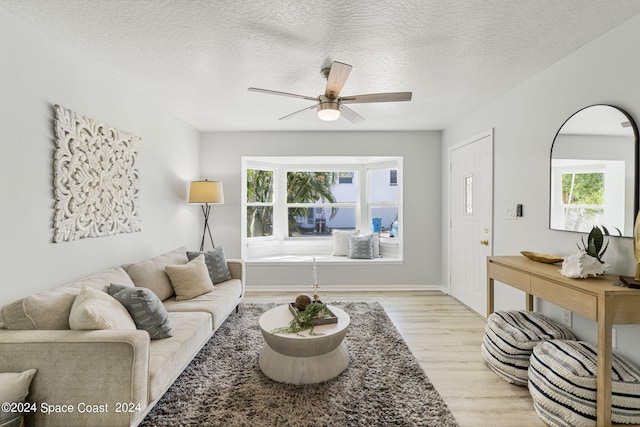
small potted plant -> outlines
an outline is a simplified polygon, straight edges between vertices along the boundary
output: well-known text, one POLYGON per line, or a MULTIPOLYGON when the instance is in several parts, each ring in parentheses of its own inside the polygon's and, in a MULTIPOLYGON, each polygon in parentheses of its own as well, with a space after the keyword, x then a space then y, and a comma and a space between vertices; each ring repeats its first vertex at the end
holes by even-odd
MULTIPOLYGON (((581 238, 582 244, 582 248, 578 243, 577 245, 580 250, 597 259, 599 262, 604 264, 602 258, 608 248, 609 242, 607 241, 603 249, 604 240, 604 236, 609 236, 610 234, 608 230, 604 225, 601 230, 599 226, 594 225, 588 236, 586 245, 583 237, 581 238)), ((619 235, 621 235, 621 231, 617 228, 619 235)))
POLYGON ((288 326, 277 328, 270 332, 274 334, 293 333, 300 335, 301 332, 309 329, 309 336, 318 335, 322 335, 320 334, 314 333, 315 320, 325 318, 331 316, 331 313, 328 308, 327 305, 319 302, 311 302, 302 310, 297 313, 291 321, 288 326))

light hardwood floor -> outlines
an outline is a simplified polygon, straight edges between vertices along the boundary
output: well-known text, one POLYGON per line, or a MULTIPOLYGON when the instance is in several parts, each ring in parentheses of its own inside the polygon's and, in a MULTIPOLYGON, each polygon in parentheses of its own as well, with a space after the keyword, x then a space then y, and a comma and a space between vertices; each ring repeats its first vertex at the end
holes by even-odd
MULTIPOLYGON (((499 379, 486 365, 480 351, 480 346, 484 332, 485 320, 450 296, 436 291, 388 292, 328 292, 320 292, 323 301, 329 303, 337 301, 377 301, 381 303, 426 373, 449 407, 461 426, 478 427, 544 427, 545 425, 536 414, 527 388, 511 385, 499 379)), ((293 300, 297 294, 248 291, 243 302, 267 302, 286 303, 293 300)))

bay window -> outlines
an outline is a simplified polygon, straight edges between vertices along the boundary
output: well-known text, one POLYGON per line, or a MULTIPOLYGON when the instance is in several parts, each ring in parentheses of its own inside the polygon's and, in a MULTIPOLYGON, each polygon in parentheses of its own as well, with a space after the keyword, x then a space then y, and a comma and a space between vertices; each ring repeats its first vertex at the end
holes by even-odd
POLYGON ((384 255, 397 259, 402 257, 401 223, 402 199, 402 157, 244 157, 242 161, 243 185, 243 222, 242 250, 244 259, 250 259, 294 255, 331 255, 334 230, 357 230, 361 235, 379 231, 384 255))

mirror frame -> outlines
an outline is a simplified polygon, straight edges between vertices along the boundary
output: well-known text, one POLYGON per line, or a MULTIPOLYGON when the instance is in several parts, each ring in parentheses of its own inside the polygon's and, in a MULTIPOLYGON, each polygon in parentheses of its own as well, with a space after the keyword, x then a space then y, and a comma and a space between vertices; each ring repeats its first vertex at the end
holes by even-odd
MULTIPOLYGON (((552 174, 553 148, 562 129, 574 116, 589 108, 597 106, 604 106, 616 109, 626 117, 630 124, 634 134, 634 197, 633 220, 634 225, 638 214, 640 203, 640 158, 640 154, 638 128, 634 119, 623 108, 608 104, 594 104, 582 108, 574 113, 563 122, 556 133, 552 142, 550 151, 549 172, 549 217, 548 226, 551 231, 560 231, 576 233, 585 233, 581 231, 565 230, 557 228, 552 228, 551 224, 552 206, 551 194, 552 192, 552 174)), ((633 236, 620 236, 616 234, 610 234, 611 237, 622 237, 633 238, 633 236)))

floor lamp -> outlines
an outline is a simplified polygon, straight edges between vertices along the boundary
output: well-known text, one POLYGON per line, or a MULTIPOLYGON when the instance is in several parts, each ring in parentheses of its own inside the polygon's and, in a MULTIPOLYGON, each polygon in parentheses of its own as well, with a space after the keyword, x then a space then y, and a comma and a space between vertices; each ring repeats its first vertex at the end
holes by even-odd
POLYGON ((190 183, 189 199, 189 203, 200 204, 204 215, 204 222, 203 231, 200 248, 200 252, 204 250, 204 245, 206 234, 208 233, 213 249, 215 247, 213 242, 212 235, 208 222, 209 220, 211 209, 211 204, 223 204, 224 202, 223 187, 221 182, 204 180, 205 181, 194 181, 190 183))

